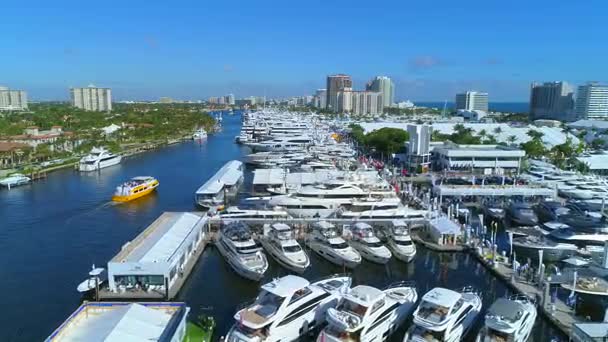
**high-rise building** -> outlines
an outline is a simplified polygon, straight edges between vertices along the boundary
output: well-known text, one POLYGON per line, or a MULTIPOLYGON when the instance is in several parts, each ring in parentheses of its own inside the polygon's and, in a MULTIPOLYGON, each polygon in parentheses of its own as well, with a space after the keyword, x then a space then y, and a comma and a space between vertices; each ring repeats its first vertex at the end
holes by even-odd
POLYGON ((82 88, 70 88, 71 100, 72 106, 89 111, 111 111, 112 109, 111 88, 100 88, 90 84, 88 87, 82 88))
POLYGON ((432 126, 426 124, 416 125, 407 125, 407 129, 409 136, 409 140, 407 158, 408 158, 407 162, 408 168, 411 171, 419 170, 423 172, 427 171, 430 164, 430 143, 432 132, 432 126))
POLYGON ((383 110, 383 98, 382 93, 378 92, 362 91, 347 91, 340 94, 345 97, 342 102, 351 106, 343 109, 342 112, 350 112, 355 115, 374 115, 381 114, 383 110), (350 94, 350 100, 347 98, 350 94))
POLYGON ((326 107, 327 93, 326 89, 319 89, 315 92, 314 105, 315 107, 325 109, 326 107))
POLYGON ((385 76, 377 76, 367 84, 366 89, 369 91, 378 92, 382 93, 383 99, 383 106, 384 108, 392 106, 394 102, 394 93, 395 89, 394 84, 390 78, 385 76))
POLYGON ((576 117, 579 119, 608 119, 608 85, 602 85, 591 82, 578 87, 576 96, 575 109, 576 117))
POLYGON ((457 94, 456 97, 456 110, 462 109, 470 111, 471 110, 477 110, 488 111, 488 93, 482 92, 470 91, 466 91, 468 92, 457 94))
POLYGON ((343 74, 338 74, 327 76, 326 109, 331 110, 335 112, 342 112, 341 108, 349 107, 343 103, 339 105, 339 92, 350 92, 352 89, 352 80, 350 76, 343 74))
POLYGON ((233 94, 229 94, 225 96, 225 103, 229 105, 235 105, 235 96, 233 94))
POLYGON ((12 90, 7 87, 0 86, 0 111, 15 111, 28 110, 27 92, 20 90, 12 90))
POLYGON ((558 82, 532 83, 530 95, 530 117, 533 119, 548 119, 564 121, 575 121, 574 108, 574 94, 573 87, 566 82, 558 82))

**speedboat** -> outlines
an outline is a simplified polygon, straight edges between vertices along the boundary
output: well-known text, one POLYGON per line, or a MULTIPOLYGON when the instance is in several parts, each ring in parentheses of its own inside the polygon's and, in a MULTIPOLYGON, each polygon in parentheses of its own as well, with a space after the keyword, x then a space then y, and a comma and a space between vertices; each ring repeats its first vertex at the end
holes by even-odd
POLYGON ((492 304, 485 316, 485 323, 477 338, 477 342, 495 342, 504 341, 523 342, 528 341, 536 319, 537 314, 536 305, 526 296, 518 295, 508 298, 501 298, 492 304))
POLYGON ((86 172, 99 170, 103 168, 109 167, 121 163, 122 157, 113 153, 102 147, 100 148, 94 147, 89 154, 80 159, 79 164, 79 171, 86 172))
POLYGON ((151 193, 156 190, 159 185, 158 180, 152 177, 146 176, 138 176, 122 184, 117 187, 112 198, 113 201, 118 202, 126 202, 142 197, 151 193))
POLYGON ((485 216, 486 215, 490 218, 496 220, 503 220, 505 216, 505 210, 502 203, 498 201, 486 201, 483 206, 485 216))
POLYGON ((103 268, 98 268, 93 265, 89 273, 89 277, 77 286, 77 291, 81 293, 86 293, 94 289, 104 283, 106 279, 102 275, 105 269, 103 268))
POLYGON ((406 262, 411 262, 416 254, 416 247, 411 238, 408 227, 404 221, 400 220, 393 220, 387 235, 387 246, 395 257, 400 260, 406 262))
POLYGON ((31 180, 30 178, 22 174, 18 173, 15 173, 1 180, 0 181, 0 185, 9 188, 16 186, 28 184, 31 180))
POLYGON ((216 245, 219 251, 237 274, 243 277, 251 280, 258 281, 263 277, 268 267, 268 262, 265 255, 256 244, 252 238, 248 227, 243 222, 234 222, 229 224, 219 231, 216 240, 216 245))
POLYGON ((422 298, 421 302, 414 313, 413 324, 406 333, 403 341, 430 342, 452 342, 464 340, 469 330, 474 324, 476 319, 482 308, 482 301, 480 295, 468 287, 458 291, 451 290, 437 287, 426 293, 422 298))
POLYGON ((338 232, 334 225, 325 221, 321 221, 312 224, 312 232, 307 238, 306 243, 310 248, 323 258, 336 265, 351 268, 358 266, 361 262, 361 255, 344 240, 338 232))
POLYGON ((192 136, 192 139, 195 140, 203 140, 207 138, 207 132, 202 128, 200 128, 194 132, 192 136))
POLYGON ((403 323, 413 310, 418 298, 416 288, 411 283, 394 283, 383 290, 365 285, 356 286, 349 292, 345 294, 336 308, 330 308, 327 312, 327 318, 328 326, 318 335, 317 342, 359 341, 361 342, 386 340, 403 323))
POLYGON ((311 283, 306 279, 292 275, 288 275, 261 286, 261 291, 257 298, 251 303, 247 304, 234 315, 235 323, 227 334, 225 341, 230 342, 262 342, 293 341, 308 334, 324 323, 327 310, 336 306, 339 300, 350 288, 352 280, 349 276, 336 275, 311 283))
POLYGON ((352 237, 350 241, 351 246, 355 249, 367 260, 376 263, 385 264, 391 259, 392 255, 388 248, 383 245, 379 239, 375 235, 372 228, 368 223, 358 222, 351 228, 352 237))
POLYGON ((275 223, 271 225, 268 224, 264 225, 264 233, 259 240, 266 251, 280 264, 284 267, 294 272, 301 273, 305 271, 310 265, 309 257, 294 238, 292 229, 287 225, 283 223, 275 223))
POLYGON ((534 211, 533 207, 530 203, 522 202, 512 202, 508 209, 508 215, 511 222, 518 225, 523 226, 534 226, 538 224, 538 218, 534 211))

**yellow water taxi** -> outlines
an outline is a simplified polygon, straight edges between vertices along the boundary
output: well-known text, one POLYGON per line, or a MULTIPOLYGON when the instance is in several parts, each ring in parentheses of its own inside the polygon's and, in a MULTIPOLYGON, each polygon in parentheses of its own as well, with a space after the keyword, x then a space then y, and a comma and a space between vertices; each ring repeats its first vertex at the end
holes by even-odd
POLYGON ((112 198, 113 201, 120 202, 125 202, 133 200, 149 194, 157 188, 159 184, 158 180, 152 177, 146 176, 138 176, 140 177, 135 177, 128 181, 118 186, 112 198))

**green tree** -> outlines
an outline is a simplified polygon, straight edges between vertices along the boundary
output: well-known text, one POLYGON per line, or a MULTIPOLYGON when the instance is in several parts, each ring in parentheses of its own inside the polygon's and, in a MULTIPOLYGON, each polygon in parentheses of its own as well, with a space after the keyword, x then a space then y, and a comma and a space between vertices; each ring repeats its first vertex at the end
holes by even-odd
POLYGON ((517 139, 518 138, 514 135, 510 135, 507 139, 507 141, 511 144, 509 145, 513 145, 517 139))
POLYGON ((531 158, 538 158, 542 157, 546 154, 546 150, 544 146, 544 145, 540 139, 533 139, 521 144, 521 148, 525 151, 527 156, 531 158))
POLYGON ((396 153, 404 147, 404 143, 409 139, 409 134, 405 131, 401 129, 385 127, 369 133, 365 136, 365 140, 368 146, 374 148, 378 152, 386 154, 396 153))
POLYGON ((497 135, 500 135, 498 134, 502 133, 502 128, 499 126, 498 126, 494 128, 493 132, 497 135))

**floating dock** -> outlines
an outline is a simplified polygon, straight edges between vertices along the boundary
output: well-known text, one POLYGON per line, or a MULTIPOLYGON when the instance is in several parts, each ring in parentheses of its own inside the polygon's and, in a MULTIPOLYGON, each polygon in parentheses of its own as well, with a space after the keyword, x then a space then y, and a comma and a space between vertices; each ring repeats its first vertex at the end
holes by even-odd
POLYGON ((198 213, 180 212, 165 212, 132 241, 128 242, 122 247, 121 251, 108 262, 108 286, 100 290, 99 298, 104 300, 135 299, 170 300, 176 296, 205 248, 208 238, 208 217, 198 213))

